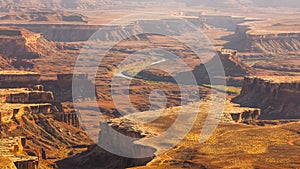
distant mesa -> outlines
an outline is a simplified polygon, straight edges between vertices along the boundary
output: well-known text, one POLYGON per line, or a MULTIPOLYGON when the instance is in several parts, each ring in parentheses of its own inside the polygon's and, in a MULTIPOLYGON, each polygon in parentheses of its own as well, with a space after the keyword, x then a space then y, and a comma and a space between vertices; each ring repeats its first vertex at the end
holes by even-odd
POLYGON ((66 12, 45 11, 33 11, 31 12, 24 12, 8 14, 5 15, 0 17, 0 21, 4 21, 6 20, 11 22, 12 21, 34 22, 78 22, 87 23, 87 17, 83 16, 84 15, 74 13, 66 12))

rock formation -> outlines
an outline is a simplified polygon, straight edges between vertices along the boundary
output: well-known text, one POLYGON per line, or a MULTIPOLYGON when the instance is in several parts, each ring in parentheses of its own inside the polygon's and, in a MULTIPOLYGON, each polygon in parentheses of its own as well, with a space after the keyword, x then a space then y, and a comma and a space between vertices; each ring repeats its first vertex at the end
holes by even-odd
MULTIPOLYGON (((66 108, 61 106, 61 103, 54 100, 53 93, 49 91, 44 91, 44 87, 41 85, 37 85, 32 88, 6 88, 0 89, 0 126, 1 136, 5 138, 21 136, 26 136, 27 142, 26 146, 24 146, 24 152, 30 155, 39 157, 40 160, 55 159, 64 158, 66 155, 59 151, 62 149, 68 149, 70 153, 74 153, 74 146, 80 146, 81 149, 88 147, 91 143, 90 139, 86 136, 80 128, 79 121, 73 108, 66 108)), ((13 76, 7 70, 3 77, 7 77, 7 73, 10 80, 16 80, 20 76, 26 81, 27 76, 30 80, 33 74, 34 79, 39 81, 39 74, 31 72, 23 72, 13 76)), ((27 168, 25 167, 36 166, 31 164, 25 164, 14 161, 17 168, 26 169, 37 169, 35 168, 27 168)))
MULTIPOLYGON (((250 26, 244 24, 238 25, 235 31, 235 34, 223 39, 231 40, 224 46, 227 48, 231 48, 243 52, 265 53, 266 54, 282 54, 299 52, 300 48, 300 33, 296 31, 287 32, 281 31, 262 30, 255 32, 255 28, 251 28, 250 26)), ((288 29, 288 25, 284 25, 287 27, 288 29)), ((276 25, 273 26, 276 27, 276 25)))
POLYGON ((32 87, 36 84, 38 83, 40 76, 38 73, 25 71, 0 71, 0 88, 4 88, 23 87, 32 87))
POLYGON ((229 101, 227 101, 222 114, 221 121, 226 122, 232 122, 243 123, 250 122, 258 120, 261 114, 261 110, 258 108, 241 107, 240 105, 232 103, 229 101))
POLYGON ((38 169, 38 158, 34 156, 30 156, 24 155, 23 149, 26 144, 26 139, 21 137, 12 137, 10 138, 4 139, 0 139, 0 168, 3 169, 9 169, 7 168, 14 169, 38 169))
POLYGON ((261 108, 262 112, 260 118, 261 119, 296 119, 300 118, 299 110, 300 110, 298 105, 300 96, 300 82, 299 76, 288 76, 282 77, 279 76, 275 77, 245 77, 242 89, 241 94, 232 101, 239 103, 244 106, 257 107, 261 108))
POLYGON ((7 58, 29 59, 36 58, 43 56, 48 56, 50 52, 51 53, 54 48, 55 50, 55 45, 45 39, 39 34, 34 33, 22 28, 12 27, 0 27, 0 49, 1 47, 0 54, 3 56, 7 58))
POLYGON ((56 101, 61 102, 72 102, 74 98, 75 100, 80 99, 86 99, 95 97, 95 91, 91 91, 86 89, 92 89, 94 84, 88 79, 88 75, 84 74, 76 74, 75 73, 74 78, 72 73, 68 74, 57 74, 57 78, 54 80, 41 80, 40 83, 44 85, 47 91, 48 90, 53 91, 54 96, 56 101), (78 85, 77 91, 73 91, 72 89, 72 85, 74 84, 78 85))

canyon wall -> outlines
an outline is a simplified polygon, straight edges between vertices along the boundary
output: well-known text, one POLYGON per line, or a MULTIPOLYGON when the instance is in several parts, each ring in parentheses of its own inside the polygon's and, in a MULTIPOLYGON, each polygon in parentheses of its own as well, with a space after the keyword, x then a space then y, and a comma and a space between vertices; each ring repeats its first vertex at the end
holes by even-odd
POLYGON ((33 32, 37 33, 41 33, 47 39, 52 41, 63 42, 69 42, 86 41, 90 39, 92 35, 96 33, 99 29, 100 30, 102 31, 97 34, 97 39, 95 40, 108 41, 118 41, 122 40, 125 36, 128 33, 126 29, 120 26, 118 26, 112 25, 103 27, 103 26, 98 25, 64 24, 3 24, 6 26, 16 26, 25 28, 33 32))
MULTIPOLYGON (((250 67, 242 63, 238 57, 237 52, 238 51, 222 49, 224 50, 222 50, 217 52, 217 55, 207 62, 205 64, 201 64, 194 69, 193 72, 194 75, 198 84, 211 84, 210 79, 215 79, 218 84, 219 79, 222 85, 223 80, 220 79, 225 78, 226 78, 225 81, 226 79, 228 85, 236 86, 240 86, 241 84, 241 80, 239 80, 240 77, 244 77, 246 75, 250 75, 255 73, 255 71, 250 67), (220 66, 220 60, 224 68, 224 72, 226 77, 220 77, 221 73, 216 69, 215 68, 220 66), (212 70, 208 73, 207 70, 212 70)), ((176 77, 183 79, 187 79, 184 81, 188 82, 189 80, 184 77, 186 77, 186 73, 179 73, 176 77)))
POLYGON ((57 120, 65 123, 69 125, 73 126, 77 128, 80 128, 81 126, 79 120, 75 111, 71 111, 69 112, 60 112, 56 113, 55 118, 57 120))
POLYGON ((237 27, 237 25, 246 21, 246 19, 242 17, 220 16, 208 15, 206 16, 188 16, 184 18, 178 18, 155 20, 140 20, 135 22, 133 28, 131 24, 125 27, 116 25, 100 26, 102 25, 82 24, 1 24, 4 26, 13 26, 22 27, 36 33, 41 33, 47 39, 53 41, 66 42, 85 41, 89 39, 94 33, 101 29, 101 33, 97 34, 97 40, 108 41, 121 41, 125 36, 132 32, 149 32, 153 31, 164 32, 172 35, 180 33, 190 32, 189 30, 190 28, 183 25, 178 25, 178 22, 183 22, 183 20, 187 20, 197 27, 201 29, 209 29, 210 26, 223 29, 230 31, 234 31, 237 27), (168 30, 169 26, 171 28, 168 30))
POLYGON ((43 80, 39 82, 43 85, 44 85, 46 90, 51 91, 53 92, 55 100, 61 102, 72 102, 74 98, 75 99, 82 99, 91 98, 95 97, 95 91, 91 91, 86 89, 92 89, 94 84, 89 80, 87 76, 77 76, 79 77, 73 80, 73 78, 72 80, 73 74, 69 74, 61 75, 63 74, 58 74, 56 80, 43 80), (75 84, 78 85, 78 89, 79 90, 75 91, 72 90, 73 86, 71 85, 75 84))
POLYGON ((299 111, 300 111, 299 103, 300 95, 300 84, 299 77, 245 77, 241 93, 238 97, 234 98, 233 101, 242 105, 243 106, 256 107, 261 108, 262 112, 260 118, 261 119, 271 120, 276 119, 299 119, 300 117, 299 111))
POLYGON ((230 41, 229 43, 225 44, 225 47, 237 50, 243 52, 268 53, 266 54, 285 54, 289 53, 298 52, 300 51, 300 31, 299 33, 295 32, 289 33, 278 33, 274 32, 264 33, 249 33, 251 32, 249 26, 245 25, 238 25, 234 35, 224 38, 225 39, 230 41))
POLYGON ((233 121, 240 123, 250 121, 257 120, 259 118, 260 114, 260 110, 258 109, 254 110, 246 110, 241 112, 237 112, 229 113, 233 121))
POLYGON ((300 33, 281 33, 277 34, 259 35, 252 35, 250 34, 246 36, 247 38, 246 40, 250 42, 248 47, 251 52, 276 53, 274 54, 285 54, 297 51, 300 51, 300 33))
POLYGON ((23 87, 32 87, 38 83, 40 76, 39 74, 31 72, 19 71, 0 71, 0 88, 4 88, 23 87))
MULTIPOLYGON (((57 162, 58 168, 73 169, 75 165, 77 169, 78 168, 93 169, 98 168, 127 168, 140 166, 144 166, 154 158, 152 157, 146 158, 129 158, 113 154, 99 146, 95 144, 95 145, 89 147, 87 151, 77 155, 57 162), (107 163, 107 161, 113 161, 113 163, 107 163), (85 159, 89 159, 88 161, 85 159)), ((155 149, 153 148, 141 145, 138 145, 132 142, 124 140, 120 142, 124 135, 129 137, 134 138, 135 141, 140 139, 144 137, 140 131, 137 131, 131 128, 124 123, 123 125, 118 124, 104 123, 104 122, 99 124, 101 129, 99 136, 99 142, 101 142, 101 145, 105 145, 108 147, 113 146, 115 150, 119 150, 119 153, 126 153, 124 154, 133 153, 142 153, 144 152, 153 153, 153 157, 154 156, 155 149)))
POLYGON ((8 58, 28 59, 37 58, 43 56, 47 56, 51 53, 53 53, 53 49, 55 49, 55 44, 52 42, 48 41, 45 39, 39 34, 34 33, 22 28, 10 27, 0 27, 0 54, 5 57, 8 58))

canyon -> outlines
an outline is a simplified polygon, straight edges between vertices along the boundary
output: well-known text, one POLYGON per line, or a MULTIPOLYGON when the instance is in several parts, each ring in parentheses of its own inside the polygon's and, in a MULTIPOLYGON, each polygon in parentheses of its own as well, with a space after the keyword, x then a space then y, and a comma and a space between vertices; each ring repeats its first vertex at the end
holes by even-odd
MULTIPOLYGON (((167 1, 163 4, 157 1, 150 2, 130 0, 125 2, 105 0, 71 1, 62 0, 50 1, 18 1, 0 0, 0 117, 1 121, 0 158, 0 168, 7 167, 21 169, 128 168, 299 168, 299 105, 299 62, 300 41, 297 9, 281 10, 265 7, 265 3, 257 0, 243 1, 203 1, 199 7, 189 8, 183 7, 200 3, 193 1, 167 1), (164 140, 158 144, 146 140, 160 135, 173 126, 180 113, 185 120, 175 127, 175 137, 192 122, 193 111, 197 112, 191 128, 173 148, 167 148, 175 142, 176 137, 164 140), (169 13, 168 17, 159 18, 154 14, 149 18, 140 18, 131 22, 125 19, 132 11, 139 12, 169 13), (140 154, 147 151, 151 156, 144 158, 131 158, 119 156, 105 149, 116 145, 120 153, 140 154), (222 101, 224 106, 214 117, 210 113, 212 108, 220 108, 214 104, 214 94, 227 95, 222 101), (203 142, 198 141, 204 136, 203 131, 208 126, 216 126, 214 132, 203 142), (223 66, 225 76, 220 77, 218 71, 207 72, 207 68, 212 71, 220 62, 223 66), (194 29, 204 34, 206 41, 195 41, 194 29), (188 89, 198 89, 189 93, 188 100, 182 95, 181 86, 188 89), (197 57, 197 51, 193 51, 187 44, 192 44, 200 51, 201 57, 197 57), (181 20, 193 24, 193 28, 179 24, 181 20), (142 34, 147 31, 162 32, 171 36, 152 33, 142 34), (86 71, 74 73, 74 65, 86 71), (188 77, 190 73, 197 83, 195 87, 188 77), (122 136, 131 137, 133 141, 124 141, 122 136), (122 20, 121 24, 113 24, 118 17, 122 20), (104 57, 100 62, 98 55, 104 53, 104 57), (211 80, 220 81, 220 84, 212 84, 211 80), (138 35, 125 38, 133 32, 138 35), (73 84, 81 85, 75 91, 73 84), (20 162, 18 158, 29 159, 20 162), (104 118, 99 120, 99 112, 104 118), (102 30, 99 35, 95 34, 98 30, 102 30), (123 99, 128 95, 129 101, 123 99), (175 79, 181 79, 178 84, 175 79), (83 105, 77 107, 78 102, 83 105), (114 135, 112 130, 119 134, 114 135), (99 147, 104 144, 108 147, 99 147), (121 25, 129 22, 127 26, 121 25), (145 49, 158 49, 153 51, 145 49)), ((286 6, 277 1, 271 6, 286 6)), ((294 1, 293 7, 297 8, 298 2, 294 1)))

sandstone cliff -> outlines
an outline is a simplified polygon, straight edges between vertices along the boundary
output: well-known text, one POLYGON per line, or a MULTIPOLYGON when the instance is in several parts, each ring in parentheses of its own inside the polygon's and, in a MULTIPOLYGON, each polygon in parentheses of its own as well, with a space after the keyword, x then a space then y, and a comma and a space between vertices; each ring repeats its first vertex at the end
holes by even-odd
POLYGON ((14 119, 12 122, 2 124, 3 132, 3 137, 26 136, 27 141, 27 145, 24 147, 24 151, 29 155, 38 156, 40 160, 59 159, 64 158, 69 155, 71 155, 74 147, 79 146, 86 147, 92 143, 83 131, 80 129, 73 127, 62 122, 57 121, 48 115, 36 114, 27 114, 18 119, 14 119), (63 150, 67 150, 64 153, 63 150))
MULTIPOLYGON (((231 41, 224 46, 226 47, 235 49, 239 51, 246 52, 264 53, 271 54, 283 54, 299 52, 300 50, 300 33, 291 31, 290 33, 272 31, 270 32, 266 32, 265 30, 261 30, 261 32, 251 32, 252 27, 251 29, 249 26, 245 25, 241 24, 243 25, 238 25, 234 35, 232 35, 224 39, 230 40, 231 41)), ((259 29, 261 28, 256 28, 259 29)))
MULTIPOLYGON (((153 159, 152 157, 146 158, 128 158, 119 156, 111 153, 96 145, 94 145, 89 147, 87 151, 77 155, 78 156, 71 157, 57 162, 58 168, 71 169, 79 169, 83 168, 87 169, 102 168, 126 168, 130 167, 143 166, 153 159), (109 164, 107 161, 113 162, 109 164)), ((140 132, 130 128, 130 125, 124 123, 123 125, 117 124, 113 124, 105 123, 101 123, 101 130, 99 134, 99 142, 101 142, 101 145, 106 145, 107 147, 112 146, 120 145, 120 147, 115 147, 114 149, 120 148, 120 154, 125 153, 125 154, 130 153, 138 153, 134 151, 141 151, 141 150, 153 153, 153 157, 154 155, 155 149, 153 148, 141 145, 138 145, 132 142, 124 140, 120 142, 121 136, 125 135, 129 137, 136 138, 135 140, 145 137, 140 132), (111 132, 117 130, 117 134, 112 134, 116 132, 111 132)))
POLYGON ((300 118, 299 110, 300 111, 299 105, 300 91, 300 81, 299 76, 294 76, 290 77, 245 77, 242 90, 240 95, 232 100, 244 106, 257 107, 262 108, 262 112, 260 118, 263 119, 296 119, 300 118))
POLYGON ((47 56, 51 53, 53 53, 53 49, 55 49, 55 47, 54 43, 50 42, 43 38, 40 34, 36 34, 25 29, 13 27, 0 27, 0 54, 7 58, 14 58, 23 59, 21 58, 28 59, 35 58, 43 56, 47 56))

